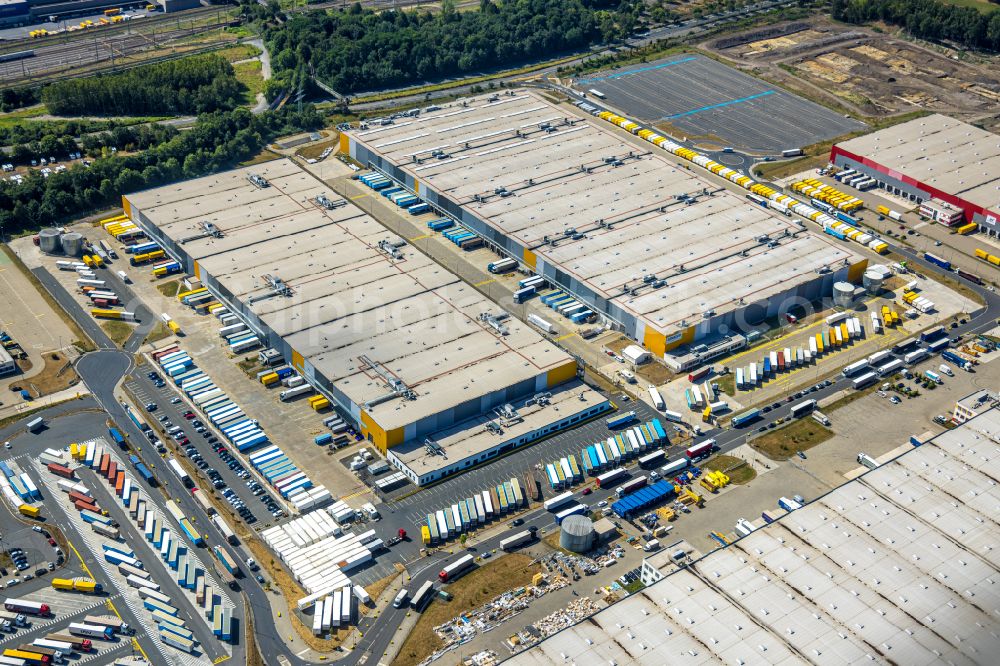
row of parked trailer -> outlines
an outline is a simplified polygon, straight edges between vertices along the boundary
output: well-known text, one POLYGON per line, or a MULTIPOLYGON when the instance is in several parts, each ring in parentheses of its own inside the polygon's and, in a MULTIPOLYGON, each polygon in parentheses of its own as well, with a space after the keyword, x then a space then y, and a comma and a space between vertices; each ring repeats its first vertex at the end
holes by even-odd
POLYGON ((151 353, 154 361, 159 364, 163 371, 206 417, 214 425, 221 431, 237 450, 244 452, 263 445, 269 441, 267 436, 255 420, 248 418, 243 410, 230 399, 214 382, 207 374, 196 366, 188 353, 180 349, 178 345, 171 345, 151 353))
POLYGON ((808 178, 801 181, 796 181, 791 186, 792 190, 832 206, 837 210, 850 213, 863 207, 864 203, 861 199, 840 191, 833 187, 814 178, 808 178))
MULTIPOLYGON (((676 156, 689 161, 744 188, 761 199, 767 206, 787 215, 789 211, 823 226, 828 222, 836 221, 836 218, 823 211, 777 191, 772 188, 757 182, 733 169, 712 160, 708 156, 680 145, 657 133, 643 128, 637 123, 621 116, 605 111, 599 111, 591 112, 600 118, 618 126, 676 156)), ((874 238, 868 246, 877 252, 882 253, 888 252, 888 244, 874 238)))
POLYGON ((330 500, 329 494, 323 486, 317 486, 275 446, 270 444, 269 439, 256 420, 248 418, 245 412, 222 392, 206 374, 195 366, 186 352, 181 351, 176 344, 154 352, 151 356, 165 371, 206 417, 239 452, 248 452, 263 446, 267 447, 250 456, 250 463, 282 496, 297 508, 317 506, 330 500), (180 372, 173 370, 179 363, 184 363, 180 372), (175 361, 179 356, 183 361, 175 361))
MULTIPOLYGON (((914 365, 930 358, 932 354, 940 353, 943 359, 954 363, 964 370, 970 370, 975 362, 968 355, 949 349, 951 342, 945 329, 940 325, 924 332, 919 339, 911 338, 896 344, 892 349, 879 351, 862 360, 845 367, 842 372, 845 377, 851 378, 853 388, 861 389, 914 365)), ((941 383, 940 376, 931 370, 924 374, 935 383, 941 383)), ((946 374, 951 374, 951 368, 942 364, 939 369, 946 374)))
POLYGON ((877 180, 867 175, 859 172, 853 169, 842 169, 833 175, 837 181, 860 191, 867 191, 877 186, 877 180))
POLYGON ((209 313, 213 315, 219 320, 221 327, 219 331, 220 337, 224 339, 231 353, 236 354, 253 349, 262 344, 260 337, 253 331, 235 314, 229 311, 228 307, 218 303, 218 306, 213 305, 209 307, 209 313))
POLYGON ((115 239, 124 244, 130 241, 134 241, 145 237, 145 232, 133 222, 124 214, 104 219, 98 222, 105 231, 115 239))
POLYGON ((12 461, 0 461, 0 491, 12 509, 30 517, 38 517, 40 511, 33 505, 43 499, 42 495, 35 483, 27 474, 21 471, 16 462, 12 461))
POLYGON ((618 467, 624 462, 636 459, 642 464, 658 452, 654 451, 669 444, 669 438, 663 425, 658 418, 621 431, 603 441, 592 444, 581 450, 581 457, 584 473, 595 478, 607 470, 618 467))
POLYGON ((589 322, 595 319, 597 315, 594 312, 589 306, 581 302, 574 297, 562 291, 556 290, 540 297, 540 301, 559 314, 565 317, 575 324, 580 324, 589 322))
MULTIPOLYGON (((136 483, 98 440, 78 445, 75 460, 107 480, 130 517, 171 570, 175 571, 178 585, 201 594, 208 583, 200 561, 189 553, 189 548, 204 545, 204 539, 174 502, 170 499, 165 506, 178 522, 182 533, 190 540, 190 546, 171 530, 166 520, 140 493, 136 483)), ((118 527, 95 502, 89 489, 83 484, 70 485, 71 480, 63 479, 58 482, 60 489, 66 492, 84 521, 89 523, 95 532, 114 542, 102 544, 104 559, 118 569, 129 586, 136 588, 159 626, 161 639, 177 648, 190 652, 194 649, 193 637, 180 620, 175 620, 165 635, 156 610, 176 618, 177 612, 158 584, 152 581, 143 564, 132 549, 123 543, 118 527), (192 641, 189 645, 185 640, 172 641, 178 637, 192 641), (143 597, 146 592, 157 596, 150 598, 143 597)), ((231 608, 224 614, 220 597, 212 595, 213 605, 208 619, 214 619, 212 613, 228 617, 224 631, 216 634, 225 641, 231 638, 231 608)))
POLYGON ((526 506, 526 499, 519 479, 512 478, 435 512, 426 515, 423 523, 419 526, 423 543, 432 545, 442 543, 482 526, 495 519, 516 511, 526 506))
POLYGON ((482 239, 475 233, 463 226, 448 218, 438 218, 427 223, 428 229, 434 231, 441 232, 445 239, 450 241, 460 248, 467 251, 481 247, 483 243, 482 239))
POLYGON ((384 197, 399 207, 406 210, 410 215, 418 215, 432 211, 430 205, 382 174, 375 172, 360 177, 360 181, 374 190, 379 192, 384 197))
POLYGON ((249 455, 248 460, 251 466, 290 503, 299 511, 303 511, 324 506, 332 501, 332 494, 322 485, 315 485, 287 456, 277 445, 272 444, 249 455))
POLYGON ((850 345, 851 341, 865 337, 865 330, 859 318, 849 316, 845 313, 838 313, 827 318, 828 328, 809 337, 806 344, 793 348, 787 347, 782 350, 771 351, 759 362, 755 362, 735 370, 735 385, 738 390, 750 391, 781 373, 808 365, 825 353, 850 345))

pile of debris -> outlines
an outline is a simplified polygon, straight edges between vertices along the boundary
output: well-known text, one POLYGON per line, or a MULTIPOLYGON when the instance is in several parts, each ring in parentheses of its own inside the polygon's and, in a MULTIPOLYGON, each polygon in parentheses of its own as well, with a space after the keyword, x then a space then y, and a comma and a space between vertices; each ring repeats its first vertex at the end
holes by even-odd
POLYGON ((511 636, 506 642, 508 649, 514 654, 530 647, 541 640, 594 614, 603 608, 588 597, 583 597, 572 601, 564 608, 543 618, 532 625, 527 626, 515 636, 511 636))
POLYGON ((434 627, 433 631, 441 639, 445 646, 440 653, 471 640, 478 634, 487 632, 518 615, 530 606, 531 601, 570 584, 567 578, 560 576, 550 578, 542 574, 538 574, 533 584, 504 592, 481 606, 434 627))

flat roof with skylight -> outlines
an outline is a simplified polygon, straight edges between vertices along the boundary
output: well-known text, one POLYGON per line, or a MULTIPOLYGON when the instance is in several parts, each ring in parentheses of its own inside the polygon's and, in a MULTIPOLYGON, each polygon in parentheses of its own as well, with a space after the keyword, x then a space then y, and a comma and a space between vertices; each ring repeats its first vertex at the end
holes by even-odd
POLYGON ((867 158, 888 169, 963 199, 984 208, 1000 211, 1000 136, 961 121, 939 114, 919 118, 837 144, 837 148, 867 158))
POLYGON ((907 664, 994 663, 1000 642, 1000 575, 1000 528, 997 517, 1000 513, 1000 410, 994 409, 867 473, 725 547, 711 553, 587 619, 548 638, 506 662, 516 666, 740 663, 745 664, 853 664, 865 662, 907 664))
POLYGON ((830 269, 836 270, 861 260, 849 247, 803 228, 793 220, 748 202, 708 177, 685 169, 654 147, 633 144, 618 130, 577 114, 576 108, 552 104, 537 93, 518 90, 490 102, 486 96, 467 99, 441 109, 351 132, 352 152, 364 161, 364 150, 391 162, 417 182, 416 193, 437 204, 429 190, 449 199, 527 252, 518 257, 546 276, 546 265, 557 268, 573 281, 657 331, 668 334, 701 321, 704 316, 767 300, 830 269))
POLYGON ((293 360, 301 356, 307 378, 324 377, 337 397, 346 397, 357 419, 361 410, 386 431, 414 427, 420 420, 431 419, 422 427, 435 430, 473 415, 464 413, 470 401, 503 402, 575 376, 576 362, 527 325, 510 316, 501 322, 505 335, 479 317, 483 312, 501 316, 501 311, 472 287, 407 244, 289 160, 280 160, 127 196, 133 218, 165 240, 173 253, 182 253, 207 285, 220 291, 287 344, 293 360), (400 381, 411 392, 410 399, 391 396, 390 379, 400 381), (278 278, 290 289, 290 296, 276 295, 267 277, 278 278), (216 225, 222 237, 203 234, 204 221, 216 225), (247 178, 251 173, 263 177, 269 185, 257 188, 247 178), (315 203, 320 194, 330 202, 331 210, 315 203), (441 414, 465 404, 451 416, 441 414))

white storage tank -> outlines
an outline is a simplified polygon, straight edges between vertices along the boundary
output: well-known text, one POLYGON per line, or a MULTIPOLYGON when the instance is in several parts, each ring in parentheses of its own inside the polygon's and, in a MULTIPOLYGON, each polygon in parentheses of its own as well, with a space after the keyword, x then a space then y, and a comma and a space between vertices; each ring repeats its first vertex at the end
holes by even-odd
POLYGON ((61 241, 61 232, 53 228, 45 228, 39 231, 39 246, 42 252, 49 254, 53 254, 61 252, 62 248, 61 241))
POLYGON ((836 282, 833 286, 833 297, 834 305, 838 307, 849 308, 853 305, 854 285, 848 282, 836 282))
POLYGON ((868 294, 877 295, 882 291, 883 287, 884 279, 881 273, 877 270, 870 268, 863 273, 863 287, 868 294))
POLYGON ((586 553, 594 547, 595 533, 592 520, 586 515, 573 515, 565 518, 562 522, 560 528, 560 546, 568 551, 579 553, 586 553))
POLYGON ((83 252, 84 242, 84 238, 82 234, 75 232, 70 232, 62 235, 61 240, 63 252, 68 256, 77 257, 81 256, 83 252))

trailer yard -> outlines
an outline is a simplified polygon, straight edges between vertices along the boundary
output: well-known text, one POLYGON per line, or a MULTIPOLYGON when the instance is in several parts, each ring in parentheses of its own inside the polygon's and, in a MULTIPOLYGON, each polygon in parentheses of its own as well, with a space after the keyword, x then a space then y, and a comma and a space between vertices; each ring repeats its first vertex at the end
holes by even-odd
POLYGON ((837 114, 825 108, 702 55, 684 54, 662 60, 597 74, 575 81, 574 86, 581 91, 597 88, 606 98, 606 103, 627 115, 637 117, 678 139, 684 137, 700 145, 713 145, 716 150, 726 147, 735 147, 758 153, 773 155, 790 148, 798 148, 864 129, 864 124, 837 114))

